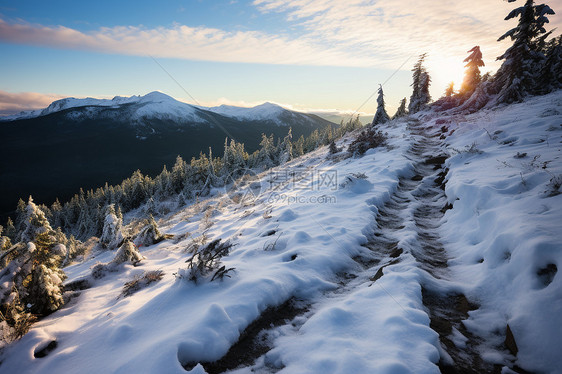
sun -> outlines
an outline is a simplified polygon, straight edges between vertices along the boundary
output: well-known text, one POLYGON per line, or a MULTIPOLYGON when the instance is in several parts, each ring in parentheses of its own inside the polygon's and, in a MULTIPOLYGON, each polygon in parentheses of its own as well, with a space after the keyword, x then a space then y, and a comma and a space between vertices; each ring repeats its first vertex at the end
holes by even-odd
POLYGON ((464 65, 461 58, 455 57, 434 56, 436 57, 428 59, 427 69, 432 79, 432 86, 437 90, 444 92, 447 86, 452 82, 454 82, 454 88, 457 92, 462 83, 465 71, 464 65))

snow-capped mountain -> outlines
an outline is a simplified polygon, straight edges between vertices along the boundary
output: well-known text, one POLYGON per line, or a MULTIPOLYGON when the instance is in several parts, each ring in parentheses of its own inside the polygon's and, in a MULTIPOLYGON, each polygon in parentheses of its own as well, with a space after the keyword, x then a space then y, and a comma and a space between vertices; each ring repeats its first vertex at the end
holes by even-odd
POLYGON ((142 96, 125 97, 117 96, 112 99, 81 98, 65 98, 53 102, 47 108, 19 113, 15 115, 0 117, 0 121, 11 121, 35 118, 57 113, 64 112, 68 119, 75 120, 101 118, 124 120, 134 124, 139 124, 151 119, 171 120, 178 122, 204 123, 209 122, 208 111, 225 117, 243 121, 259 121, 272 123, 282 126, 290 126, 295 122, 309 122, 313 124, 317 120, 316 116, 289 110, 269 102, 250 108, 224 105, 209 108, 196 106, 181 102, 161 92, 155 91, 142 96))
POLYGON ((208 110, 225 116, 238 118, 244 120, 272 120, 282 125, 281 117, 285 114, 290 113, 290 111, 270 102, 265 103, 251 108, 224 105, 208 108, 208 110))
POLYGON ((178 120, 189 120, 193 122, 204 122, 203 118, 197 115, 197 108, 189 104, 180 102, 169 96, 160 92, 155 91, 143 96, 137 96, 125 97, 117 96, 110 100, 108 99, 85 98, 81 99, 73 98, 66 98, 55 101, 46 108, 41 110, 36 110, 0 118, 3 121, 10 121, 40 117, 64 111, 69 119, 78 120, 88 118, 100 117, 109 118, 113 117, 122 119, 125 118, 133 123, 137 123, 148 118, 154 118, 178 120), (105 109, 113 109, 111 112, 105 109))

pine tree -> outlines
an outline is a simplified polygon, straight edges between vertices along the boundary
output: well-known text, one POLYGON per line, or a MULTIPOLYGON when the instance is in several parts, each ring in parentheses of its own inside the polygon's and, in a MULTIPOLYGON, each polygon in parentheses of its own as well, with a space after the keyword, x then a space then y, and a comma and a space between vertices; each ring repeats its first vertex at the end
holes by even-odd
POLYGON ((424 52, 419 58, 413 69, 413 84, 412 82, 413 91, 410 99, 409 110, 410 113, 415 113, 425 108, 431 99, 429 92, 429 88, 431 81, 431 79, 423 64, 427 56, 424 52))
MULTIPOLYGON (((526 0, 525 5, 515 9, 509 13, 505 20, 509 20, 518 17, 519 21, 516 27, 508 31, 497 40, 500 41, 509 37, 513 41, 513 45, 502 55, 496 59, 505 60, 495 76, 493 89, 498 93, 497 103, 508 103, 520 101, 535 89, 537 75, 535 67, 541 65, 544 59, 544 55, 535 49, 538 37, 546 32, 544 24, 549 22, 547 16, 555 14, 553 10, 545 4, 535 5, 533 0, 526 0)), ((517 0, 507 0, 512 3, 517 0)))
POLYGON ((445 97, 452 97, 454 94, 454 82, 450 82, 447 87, 445 91, 445 97))
POLYGON ((8 217, 4 231, 4 235, 7 236, 13 243, 16 239, 16 237, 17 233, 15 227, 11 218, 9 217, 8 217))
POLYGON ((562 88, 562 35, 550 40, 544 49, 546 58, 540 72, 540 76, 537 83, 537 89, 539 93, 547 93, 557 89, 562 88))
POLYGON ((53 227, 57 228, 58 227, 62 227, 63 223, 62 211, 63 211, 62 205, 59 200, 58 198, 57 198, 51 207, 52 217, 52 223, 53 227))
POLYGON ((186 162, 178 155, 175 163, 171 171, 170 177, 171 189, 174 193, 178 193, 184 189, 185 185, 186 175, 187 175, 186 170, 186 162))
POLYGON ((159 230, 156 222, 151 214, 148 219, 145 221, 145 225, 134 240, 134 244, 138 247, 143 246, 147 246, 152 245, 164 240, 164 237, 159 230))
POLYGON ((394 119, 406 116, 407 115, 406 104, 406 98, 403 98, 400 102, 400 104, 396 112, 392 118, 393 119, 394 119))
POLYGON ((289 161, 293 158, 292 147, 292 129, 290 126, 289 130, 288 135, 284 137, 283 142, 280 144, 279 149, 279 164, 283 164, 289 161))
POLYGON ((153 198, 154 197, 150 197, 145 205, 144 211, 147 216, 151 216, 156 215, 156 204, 153 198))
POLYGON ((99 243, 103 249, 114 249, 120 246, 124 240, 122 232, 122 220, 118 218, 113 203, 106 208, 106 214, 104 222, 103 231, 99 241, 99 243))
POLYGON ((44 232, 38 235, 35 239, 35 245, 31 257, 31 261, 33 265, 31 272, 25 278, 22 285, 26 288, 22 295, 22 300, 32 314, 41 315, 46 315, 60 308, 64 304, 63 295, 63 282, 66 278, 65 274, 59 267, 62 261, 62 256, 54 251, 55 244, 52 237, 48 233, 44 232))
MULTIPOLYGON (((18 234, 23 230, 25 226, 26 216, 26 203, 20 198, 18 201, 16 210, 15 219, 15 227, 16 231, 18 234)), ((30 200, 33 197, 29 196, 30 200)))
POLYGON ((184 194, 182 190, 178 196, 177 207, 179 208, 183 208, 186 204, 186 199, 184 194))
POLYGON ((304 153, 304 141, 305 143, 304 137, 305 136, 301 135, 298 140, 294 143, 293 144, 293 153, 295 157, 299 157, 303 155, 304 153))
POLYGON ((465 74, 459 93, 462 97, 467 98, 474 92, 481 81, 481 74, 479 68, 485 66, 484 62, 482 60, 482 54, 479 46, 476 46, 467 52, 471 54, 463 61, 467 63, 465 66, 466 70, 465 74))
POLYGON ((274 144, 273 135, 269 136, 269 137, 262 133, 262 139, 260 143, 260 147, 258 155, 258 164, 263 166, 264 169, 268 169, 274 166, 276 166, 275 161, 275 155, 274 157, 275 149, 274 144))
POLYGON ((377 110, 371 124, 372 126, 388 122, 390 118, 387 113, 385 108, 384 95, 382 85, 379 85, 377 101, 377 110))
POLYGON ((4 230, 3 226, 0 225, 0 252, 5 250, 11 247, 11 241, 9 237, 7 236, 2 236, 2 234, 4 230))
POLYGON ((53 235, 54 231, 44 214, 34 203, 32 197, 30 196, 25 210, 25 214, 23 218, 24 225, 22 232, 20 233, 19 240, 25 243, 35 241, 36 237, 41 234, 53 235))

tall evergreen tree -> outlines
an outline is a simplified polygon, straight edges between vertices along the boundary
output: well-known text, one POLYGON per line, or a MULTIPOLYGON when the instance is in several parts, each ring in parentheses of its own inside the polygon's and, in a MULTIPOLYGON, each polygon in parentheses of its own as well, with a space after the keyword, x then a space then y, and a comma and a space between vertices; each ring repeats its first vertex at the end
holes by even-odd
POLYGON ((407 115, 406 102, 406 98, 403 98, 400 102, 400 104, 396 112, 392 118, 394 119, 406 116, 407 115))
POLYGON ((25 243, 34 241, 39 234, 54 235, 54 232, 43 211, 36 206, 31 196, 30 196, 26 207, 25 214, 23 219, 24 223, 23 229, 20 234, 19 240, 25 243))
MULTIPOLYGON (((507 103, 521 101, 527 94, 532 93, 536 85, 537 71, 536 66, 540 66, 544 59, 544 55, 536 49, 537 38, 546 33, 545 24, 549 22, 547 16, 556 13, 546 4, 534 5, 534 0, 526 0, 524 5, 515 9, 509 13, 505 20, 519 18, 518 25, 508 31, 497 40, 501 41, 509 37, 513 42, 512 46, 502 55, 496 59, 505 61, 496 74, 493 88, 498 94, 497 103, 507 103)), ((507 0, 512 3, 517 0, 507 0)))
POLYGON ((120 246, 123 242, 124 238, 122 232, 122 220, 117 215, 114 205, 109 205, 106 209, 106 214, 104 222, 103 231, 99 242, 102 248, 115 249, 120 246))
POLYGON ((465 66, 466 70, 465 74, 460 90, 459 94, 463 97, 468 98, 476 89, 478 85, 481 81, 481 74, 479 68, 485 66, 485 65, 482 59, 482 54, 479 46, 476 46, 467 52, 471 54, 463 61, 467 64, 465 66))
POLYGON ((283 140, 279 147, 279 160, 280 164, 283 164, 289 161, 293 158, 292 148, 292 128, 289 128, 289 130, 288 134, 283 140))
POLYGON ((13 243, 16 239, 17 232, 12 220, 9 216, 6 223, 6 227, 4 229, 4 235, 8 237, 13 243))
POLYGON ((431 81, 431 79, 426 69, 423 64, 427 56, 426 52, 420 56, 413 69, 413 84, 412 82, 413 91, 410 99, 409 110, 410 113, 415 113, 425 108, 431 99, 429 92, 429 88, 431 81))
POLYGON ((538 93, 547 93, 557 89, 562 88, 562 35, 558 36, 559 37, 554 38, 548 42, 544 49, 546 57, 546 59, 541 69, 540 76, 537 83, 538 93))
POLYGON ((390 118, 387 113, 385 108, 384 95, 382 85, 379 85, 377 101, 377 110, 373 119, 372 124, 373 125, 382 124, 387 122, 391 119, 390 118))

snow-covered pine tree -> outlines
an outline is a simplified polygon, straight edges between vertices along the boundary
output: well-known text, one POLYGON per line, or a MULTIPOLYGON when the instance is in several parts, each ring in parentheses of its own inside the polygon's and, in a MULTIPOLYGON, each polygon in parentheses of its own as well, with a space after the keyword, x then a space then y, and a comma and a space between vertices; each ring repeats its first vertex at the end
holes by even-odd
POLYGON ((288 135, 284 137, 283 142, 280 144, 279 149, 279 160, 280 164, 283 164, 289 161, 293 158, 292 147, 292 129, 293 128, 289 127, 288 135))
POLYGON ((387 113, 385 108, 384 95, 382 85, 379 85, 377 101, 377 110, 371 124, 372 126, 388 122, 390 118, 387 113))
POLYGON ((62 205, 59 200, 58 197, 53 204, 51 206, 52 218, 51 222, 53 227, 62 227, 63 225, 63 219, 62 215, 63 215, 62 211, 63 211, 62 205))
POLYGON ((182 208, 185 207, 186 203, 186 198, 184 193, 183 191, 178 195, 177 206, 178 208, 182 208))
POLYGON ((2 236, 4 230, 3 226, 0 225, 0 252, 4 251, 10 247, 11 247, 11 242, 10 238, 6 236, 2 236))
POLYGON ((147 200, 147 202, 144 208, 144 212, 146 216, 152 216, 156 215, 157 211, 156 204, 152 196, 147 200))
POLYGON ((4 235, 6 236, 13 242, 15 241, 17 233, 15 227, 11 218, 9 216, 6 223, 6 227, 4 229, 4 235))
POLYGON ((99 243, 103 249, 114 249, 120 246, 123 242, 124 238, 122 232, 122 220, 118 218, 113 204, 107 205, 102 235, 101 235, 99 243))
POLYGON ((309 152, 314 150, 319 147, 321 143, 320 140, 320 135, 318 129, 315 129, 305 140, 305 152, 309 152))
POLYGON ((60 308, 64 304, 63 295, 63 282, 66 278, 65 274, 59 267, 67 248, 55 250, 59 246, 53 241, 53 237, 44 231, 35 238, 34 249, 31 253, 31 258, 32 268, 30 273, 26 276, 21 285, 25 288, 20 290, 22 301, 28 310, 32 313, 38 315, 46 315, 60 308))
MULTIPOLYGON (((543 63, 544 55, 535 49, 536 38, 547 32, 543 25, 549 22, 547 16, 556 13, 546 4, 534 5, 534 0, 526 0, 524 5, 515 9, 509 13, 505 20, 519 18, 518 25, 508 31, 497 40, 500 41, 509 37, 513 41, 513 45, 502 55, 496 59, 505 60, 494 77, 493 89, 498 95, 496 101, 500 103, 508 103, 521 101, 526 95, 535 91, 538 70, 535 68, 543 63)), ((507 0, 512 3, 517 0, 507 0)))
POLYGON ((392 118, 394 119, 406 116, 407 115, 406 102, 407 101, 406 98, 403 98, 400 102, 400 104, 396 112, 392 118))
POLYGON ((130 178, 130 182, 129 187, 127 192, 129 207, 130 209, 134 209, 140 206, 145 200, 148 195, 146 188, 145 178, 140 170, 136 170, 130 178))
POLYGON ((260 148, 258 152, 257 163, 265 169, 271 168, 271 167, 275 166, 275 155, 274 157, 275 149, 273 135, 267 136, 264 134, 262 134, 262 139, 260 143, 260 148))
POLYGON ((420 56, 413 69, 413 84, 412 82, 413 91, 410 99, 409 112, 413 114, 425 108, 431 99, 429 92, 429 88, 431 81, 431 79, 423 64, 427 56, 426 52, 420 56))
POLYGON ((186 163, 179 154, 176 159, 175 163, 171 170, 170 177, 171 190, 175 193, 179 193, 180 191, 184 189, 186 183, 187 167, 186 163))
POLYGON ((23 218, 23 229, 19 236, 19 241, 26 243, 35 241, 36 237, 40 234, 46 233, 53 236, 54 232, 43 211, 36 206, 31 196, 30 195, 23 218))
POLYGON ((471 54, 463 61, 466 63, 465 67, 466 69, 463 81, 460 89, 459 94, 462 98, 467 99, 474 92, 481 81, 481 74, 479 68, 485 66, 485 65, 482 59, 482 54, 479 46, 476 46, 467 52, 467 53, 471 54))
POLYGON ((305 143, 304 137, 302 134, 297 141, 293 143, 293 153, 295 157, 299 157, 303 155, 304 153, 304 141, 305 143))
POLYGON ((537 82, 537 89, 539 93, 547 93, 557 89, 562 88, 562 35, 550 40, 544 48, 546 59, 541 69, 540 75, 537 82))
POLYGON ((16 209, 15 220, 15 227, 16 231, 19 235, 24 228, 25 227, 26 215, 26 206, 27 206, 24 201, 20 198, 18 201, 16 209))
POLYGON ((428 72, 427 71, 423 71, 421 75, 420 83, 420 87, 419 100, 420 110, 424 109, 431 100, 431 96, 429 92, 429 88, 431 84, 431 78, 428 72))
POLYGON ((216 187, 224 185, 224 181, 223 178, 219 177, 217 174, 217 166, 221 167, 220 162, 220 158, 213 158, 212 148, 210 146, 209 148, 209 155, 208 174, 210 181, 211 185, 216 187))
POLYGON ((145 226, 141 230, 134 240, 134 244, 138 247, 143 246, 149 246, 157 243, 163 240, 164 237, 159 230, 157 224, 152 215, 150 215, 146 222, 145 226))

